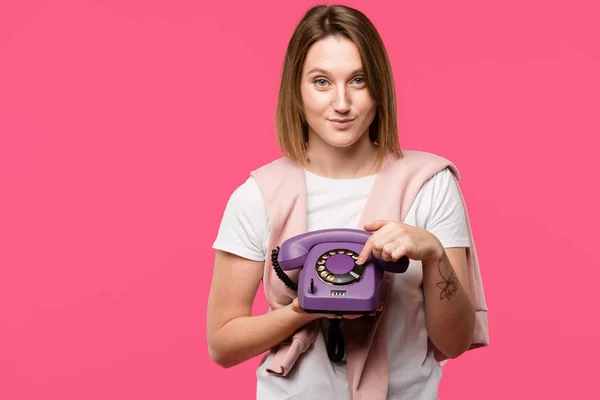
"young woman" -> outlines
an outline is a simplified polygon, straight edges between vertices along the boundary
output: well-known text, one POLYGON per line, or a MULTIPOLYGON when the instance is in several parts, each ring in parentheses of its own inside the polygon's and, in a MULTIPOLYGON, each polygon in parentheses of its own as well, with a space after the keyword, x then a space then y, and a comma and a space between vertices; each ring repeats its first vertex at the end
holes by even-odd
MULTIPOLYGON (((374 26, 360 11, 344 6, 317 6, 307 12, 292 35, 285 59, 277 112, 277 135, 284 156, 302 166, 306 190, 308 231, 330 228, 356 228, 380 168, 387 157, 401 157, 396 123, 396 100, 392 74, 385 48, 374 26)), ((382 311, 386 313, 387 366, 389 373, 387 399, 435 399, 442 372, 429 341, 447 358, 456 358, 471 347, 477 307, 468 289, 467 252, 470 245, 468 221, 459 188, 451 170, 444 168, 424 184, 403 221, 372 221, 364 225, 365 230, 374 232, 361 253, 359 263, 369 255, 390 261, 405 255, 412 261, 402 279, 396 279, 382 311)), ((328 323, 342 317, 342 323, 370 316, 309 314, 303 311, 296 300, 263 315, 252 316, 252 305, 270 255, 269 240, 271 226, 262 193, 251 176, 235 190, 228 202, 214 246, 216 253, 207 317, 207 336, 210 355, 222 367, 231 367, 276 347, 309 323, 317 321, 324 326, 314 342, 285 377, 269 374, 264 366, 273 356, 273 351, 267 354, 257 371, 257 399, 351 399, 346 363, 329 361, 325 347, 328 323)))

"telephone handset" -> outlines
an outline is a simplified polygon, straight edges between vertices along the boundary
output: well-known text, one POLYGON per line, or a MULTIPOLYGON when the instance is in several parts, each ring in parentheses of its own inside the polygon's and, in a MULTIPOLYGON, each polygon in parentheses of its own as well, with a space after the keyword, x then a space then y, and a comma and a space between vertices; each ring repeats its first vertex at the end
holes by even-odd
POLYGON ((370 255, 363 265, 358 265, 356 261, 367 240, 374 233, 356 229, 338 228, 313 231, 298 235, 288 239, 272 252, 272 262, 278 276, 288 287, 298 292, 298 299, 303 311, 314 313, 369 313, 375 311, 382 303, 386 294, 384 271, 403 274, 407 269, 410 261, 405 255, 397 261, 386 262, 370 255), (296 285, 282 270, 292 270, 302 268, 296 285))

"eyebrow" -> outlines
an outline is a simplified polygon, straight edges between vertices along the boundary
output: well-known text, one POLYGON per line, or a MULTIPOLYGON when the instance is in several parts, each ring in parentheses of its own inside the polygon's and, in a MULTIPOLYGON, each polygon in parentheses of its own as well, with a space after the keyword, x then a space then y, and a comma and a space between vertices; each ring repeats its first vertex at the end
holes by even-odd
MULTIPOLYGON (((323 69, 316 67, 318 68, 314 68, 309 71, 308 71, 306 75, 309 75, 313 73, 318 72, 325 74, 329 74, 329 72, 323 69)), ((352 71, 350 75, 354 75, 360 73, 364 73, 363 68, 360 68, 353 71, 352 71)))

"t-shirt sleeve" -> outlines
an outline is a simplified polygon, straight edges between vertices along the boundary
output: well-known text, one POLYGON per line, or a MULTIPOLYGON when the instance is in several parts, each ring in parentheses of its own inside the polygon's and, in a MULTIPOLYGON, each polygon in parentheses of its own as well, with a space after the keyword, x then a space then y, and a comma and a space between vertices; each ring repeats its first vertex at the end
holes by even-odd
POLYGON ((461 197, 460 190, 452 172, 447 168, 439 172, 426 183, 429 187, 429 194, 431 197, 431 207, 429 215, 425 223, 425 229, 434 234, 440 241, 445 248, 452 247, 470 247, 466 224, 465 208, 461 197))
POLYGON ((257 261, 265 261, 265 243, 268 222, 266 208, 259 187, 251 177, 232 193, 227 203, 218 231, 217 235, 212 248, 232 253, 244 258, 257 261))

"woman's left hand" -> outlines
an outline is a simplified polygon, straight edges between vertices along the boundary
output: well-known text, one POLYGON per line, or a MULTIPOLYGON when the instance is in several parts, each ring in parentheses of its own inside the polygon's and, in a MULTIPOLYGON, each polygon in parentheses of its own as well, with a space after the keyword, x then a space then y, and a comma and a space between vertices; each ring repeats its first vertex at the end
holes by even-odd
POLYGON ((364 230, 374 232, 367 241, 357 260, 357 264, 363 264, 372 253, 375 258, 387 261, 396 261, 400 258, 405 255, 410 259, 417 260, 428 260, 441 259, 444 253, 444 249, 440 241, 431 233, 424 229, 405 224, 397 221, 376 220, 371 223, 364 226, 364 230))

